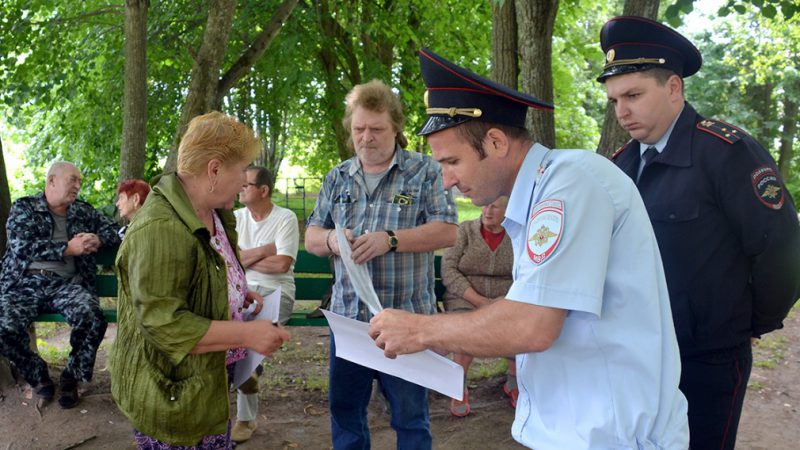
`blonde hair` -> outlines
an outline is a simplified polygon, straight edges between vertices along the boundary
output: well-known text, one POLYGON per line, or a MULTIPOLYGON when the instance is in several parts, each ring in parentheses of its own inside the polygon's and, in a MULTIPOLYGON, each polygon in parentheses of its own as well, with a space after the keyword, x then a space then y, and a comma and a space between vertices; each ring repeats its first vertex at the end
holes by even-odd
MULTIPOLYGON (((375 79, 367 83, 357 85, 347 94, 345 114, 342 123, 346 131, 350 134, 352 119, 352 115, 355 109, 359 106, 370 111, 380 113, 388 111, 392 125, 396 133, 395 137, 397 144, 404 148, 409 144, 403 133, 405 118, 402 109, 402 105, 399 98, 386 84, 379 80, 375 79)), ((353 145, 352 140, 348 140, 348 146, 353 150, 353 145)))
POLYGON ((243 161, 253 161, 261 149, 261 142, 254 134, 251 128, 230 116, 215 111, 193 118, 189 124, 186 132, 181 140, 178 152, 177 165, 177 171, 182 174, 189 175, 200 175, 204 170, 210 160, 216 159, 226 165, 243 161))

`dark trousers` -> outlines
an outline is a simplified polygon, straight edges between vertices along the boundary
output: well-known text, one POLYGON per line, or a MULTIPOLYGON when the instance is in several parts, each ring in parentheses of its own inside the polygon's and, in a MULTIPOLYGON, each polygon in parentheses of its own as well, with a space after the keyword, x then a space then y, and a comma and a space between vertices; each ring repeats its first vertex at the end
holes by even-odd
POLYGON ((36 353, 30 349, 30 339, 27 329, 39 313, 50 311, 61 313, 72 328, 70 339, 71 349, 65 370, 75 378, 81 381, 91 381, 96 353, 106 331, 107 324, 96 296, 80 285, 71 283, 60 277, 26 274, 9 290, 0 294, 0 354, 10 360, 27 382, 33 386, 50 379, 45 361, 36 353))
POLYGON ((331 413, 332 441, 334 450, 366 450, 371 448, 367 411, 372 391, 373 380, 377 378, 390 405, 391 413, 391 426, 397 433, 396 450, 430 450, 432 446, 432 436, 430 427, 427 389, 396 377, 335 357, 335 342, 332 334, 330 340, 329 405, 331 413))
POLYGON ((690 450, 731 450, 735 447, 737 431, 748 381, 752 366, 752 351, 748 343, 747 347, 736 356, 717 356, 682 360, 682 369, 680 388, 688 400, 688 416, 690 432, 690 450))

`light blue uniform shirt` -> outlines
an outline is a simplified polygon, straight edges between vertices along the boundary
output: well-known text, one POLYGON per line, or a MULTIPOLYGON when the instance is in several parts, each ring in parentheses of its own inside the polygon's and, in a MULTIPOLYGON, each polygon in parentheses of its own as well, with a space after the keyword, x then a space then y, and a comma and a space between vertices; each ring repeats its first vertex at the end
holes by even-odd
POLYGON ((688 449, 687 401, 679 390, 680 359, 659 250, 645 207, 632 180, 602 156, 583 150, 550 150, 536 143, 529 151, 515 182, 503 224, 514 245, 514 282, 506 298, 514 301, 569 310, 559 337, 546 352, 517 355, 519 394, 512 434, 517 441, 534 449, 688 449), (540 166, 545 167, 537 182, 540 166))

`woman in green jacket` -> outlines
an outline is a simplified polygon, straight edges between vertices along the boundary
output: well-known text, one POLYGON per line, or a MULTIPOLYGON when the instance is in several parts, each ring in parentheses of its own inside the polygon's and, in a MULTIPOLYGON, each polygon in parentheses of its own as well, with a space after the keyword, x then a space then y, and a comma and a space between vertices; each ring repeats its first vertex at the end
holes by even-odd
POLYGON ((197 449, 230 448, 228 380, 233 362, 244 357, 244 347, 268 356, 290 337, 285 330, 266 321, 240 322, 242 310, 254 301, 260 310, 263 298, 248 290, 236 249, 235 220, 231 211, 235 196, 246 182, 245 171, 260 150, 260 144, 250 128, 228 116, 214 112, 192 119, 179 147, 177 173, 165 175, 160 179, 127 232, 116 261, 119 274, 118 330, 109 364, 112 372, 112 396, 133 426, 135 440, 140 449, 180 448, 187 445, 197 449))

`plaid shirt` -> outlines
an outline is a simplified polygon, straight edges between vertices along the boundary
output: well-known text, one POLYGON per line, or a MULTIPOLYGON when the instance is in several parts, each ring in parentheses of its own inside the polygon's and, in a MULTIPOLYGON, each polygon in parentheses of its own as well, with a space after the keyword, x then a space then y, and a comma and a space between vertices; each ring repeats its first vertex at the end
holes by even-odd
MULTIPOLYGON (((361 167, 356 157, 340 163, 327 174, 313 212, 308 221, 308 225, 331 229, 335 224, 351 229, 356 237, 369 232, 412 228, 431 222, 457 223, 457 213, 451 192, 444 188, 440 165, 428 156, 406 151, 398 146, 392 163, 371 196, 368 192, 361 167)), ((436 313, 434 266, 434 252, 414 253, 390 252, 371 260, 367 264, 376 292, 384 307, 426 314, 436 313)), ((369 314, 366 308, 359 302, 340 257, 334 257, 336 281, 333 288, 331 311, 346 317, 368 320, 369 314)))

